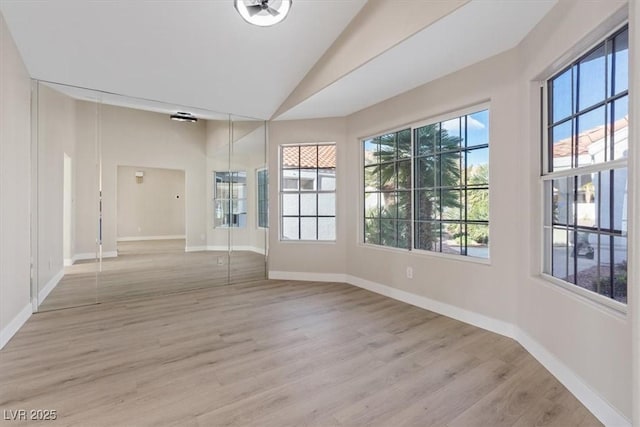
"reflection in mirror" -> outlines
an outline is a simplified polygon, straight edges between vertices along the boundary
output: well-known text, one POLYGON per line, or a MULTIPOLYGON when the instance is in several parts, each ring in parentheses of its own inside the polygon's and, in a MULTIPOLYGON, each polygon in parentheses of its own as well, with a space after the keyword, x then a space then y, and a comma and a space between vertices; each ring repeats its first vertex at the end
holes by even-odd
POLYGON ((268 224, 268 175, 265 158, 265 125, 263 121, 243 120, 232 129, 228 115, 65 86, 37 82, 36 121, 38 139, 33 144, 38 158, 37 203, 35 251, 38 303, 42 311, 227 284, 230 280, 263 279, 266 275, 266 236, 268 224), (174 121, 169 117, 177 111, 190 111, 198 120, 194 122, 174 121), (232 141, 235 161, 231 164, 232 141), (239 254, 247 254, 241 264, 239 254))

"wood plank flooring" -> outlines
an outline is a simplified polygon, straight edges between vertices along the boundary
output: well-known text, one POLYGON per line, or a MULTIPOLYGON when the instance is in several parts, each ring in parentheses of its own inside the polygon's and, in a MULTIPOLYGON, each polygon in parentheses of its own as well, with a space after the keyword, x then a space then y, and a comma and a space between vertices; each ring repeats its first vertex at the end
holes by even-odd
POLYGON ((516 342, 457 321, 345 284, 262 280, 246 283, 35 314, 0 353, 0 410, 55 409, 59 419, 39 425, 97 426, 308 426, 597 426, 599 422, 555 379, 516 342))
POLYGON ((40 305, 39 310, 46 311, 138 297, 162 294, 262 279, 266 278, 266 264, 264 255, 247 251, 235 251, 231 253, 218 251, 185 252, 185 239, 169 240, 118 242, 118 258, 104 258, 100 269, 96 261, 81 261, 65 268, 65 276, 52 292, 40 305))

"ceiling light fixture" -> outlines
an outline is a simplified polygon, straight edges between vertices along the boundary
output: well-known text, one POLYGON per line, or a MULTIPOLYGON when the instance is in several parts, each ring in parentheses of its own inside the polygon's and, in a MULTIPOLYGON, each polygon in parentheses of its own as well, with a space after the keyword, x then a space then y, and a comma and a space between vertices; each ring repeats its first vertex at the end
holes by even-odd
POLYGON ((178 112, 172 115, 169 117, 173 120, 185 122, 189 122, 193 123, 198 121, 198 120, 193 114, 186 112, 178 112))
POLYGON ((291 8, 292 0, 234 0, 234 4, 236 9, 242 18, 249 23, 258 26, 264 27, 274 25, 284 20, 288 14, 291 8))

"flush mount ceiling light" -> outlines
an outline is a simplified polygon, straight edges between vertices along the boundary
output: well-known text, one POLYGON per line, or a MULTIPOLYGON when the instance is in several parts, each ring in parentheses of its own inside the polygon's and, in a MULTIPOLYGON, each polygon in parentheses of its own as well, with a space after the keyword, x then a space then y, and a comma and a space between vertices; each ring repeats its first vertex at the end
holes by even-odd
POLYGON ((197 122, 198 119, 192 114, 187 112, 178 112, 172 115, 169 117, 173 120, 187 122, 197 122))
POLYGON ((235 8, 244 20, 253 25, 265 27, 274 25, 284 20, 288 14, 292 4, 292 0, 234 0, 235 8))

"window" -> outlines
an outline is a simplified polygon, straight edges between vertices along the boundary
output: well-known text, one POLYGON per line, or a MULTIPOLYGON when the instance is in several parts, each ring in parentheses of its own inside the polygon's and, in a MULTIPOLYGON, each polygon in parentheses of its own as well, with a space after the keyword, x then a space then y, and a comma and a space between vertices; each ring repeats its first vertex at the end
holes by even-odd
POLYGON ((364 243, 400 248, 422 250, 483 258, 489 258, 489 113, 487 109, 474 113, 424 125, 416 126, 368 139, 363 141, 364 167, 364 243))
POLYGON ((229 172, 214 172, 214 227, 242 227, 246 226, 247 212, 246 206, 247 202, 247 191, 246 172, 242 171, 231 171, 229 172))
POLYGON ((302 145, 287 145, 281 146, 281 160, 280 198, 281 208, 281 240, 315 240, 334 241, 336 234, 336 149, 335 144, 306 144, 302 145))
POLYGON ((542 178, 544 189, 544 223, 545 245, 544 273, 571 284, 622 303, 627 301, 627 161, 628 137, 628 28, 624 27, 593 48, 546 82, 547 109, 542 178))
POLYGON ((257 170, 257 180, 258 192, 257 190, 258 197, 257 201, 258 213, 258 228, 268 228, 268 170, 263 168, 257 170))

